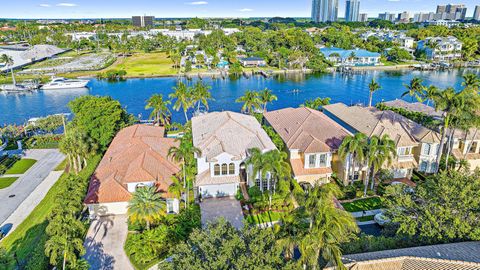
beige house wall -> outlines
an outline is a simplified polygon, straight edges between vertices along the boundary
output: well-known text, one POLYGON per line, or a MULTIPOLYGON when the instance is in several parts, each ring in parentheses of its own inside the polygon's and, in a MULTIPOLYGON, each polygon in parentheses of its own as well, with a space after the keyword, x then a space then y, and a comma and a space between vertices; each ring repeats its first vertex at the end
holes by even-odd
POLYGON ((122 215, 127 214, 128 206, 128 202, 116 202, 114 203, 107 203, 91 204, 87 204, 88 210, 89 208, 90 217, 96 217, 112 215, 122 215))

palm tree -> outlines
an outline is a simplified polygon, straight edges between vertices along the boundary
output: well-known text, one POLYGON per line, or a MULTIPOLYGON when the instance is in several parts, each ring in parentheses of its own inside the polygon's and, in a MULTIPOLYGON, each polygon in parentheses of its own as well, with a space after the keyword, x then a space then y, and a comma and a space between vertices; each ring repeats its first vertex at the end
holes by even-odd
POLYGON ((372 79, 372 80, 369 85, 369 107, 373 106, 372 105, 373 93, 374 93, 382 88, 381 87, 375 80, 376 79, 372 79))
POLYGON ((261 102, 258 95, 258 92, 247 90, 241 98, 236 99, 237 104, 238 103, 243 103, 241 110, 244 113, 250 114, 254 112, 254 110, 260 107, 261 102))
POLYGON ((146 229, 149 230, 152 223, 158 220, 163 216, 166 215, 166 205, 164 201, 162 201, 160 194, 156 190, 155 186, 146 186, 137 188, 128 204, 128 213, 129 217, 132 222, 146 222, 146 229))
POLYGON ((330 100, 331 100, 329 97, 325 98, 318 97, 318 98, 307 100, 306 100, 304 104, 300 105, 300 107, 304 107, 316 110, 318 110, 322 107, 330 104, 330 100))
POLYGON ((403 97, 407 95, 410 95, 413 101, 414 96, 418 101, 422 102, 422 98, 424 94, 426 88, 422 85, 423 81, 421 78, 416 77, 412 79, 408 85, 404 84, 404 86, 408 89, 400 96, 403 97))
POLYGON ((193 101, 197 103, 197 112, 200 112, 200 107, 202 103, 208 111, 209 108, 208 103, 208 100, 212 100, 212 96, 210 91, 211 87, 199 81, 195 84, 195 85, 192 90, 192 95, 193 101))
POLYGON ((265 159, 267 163, 265 170, 270 172, 270 176, 273 181, 273 185, 274 185, 272 189, 275 194, 277 180, 286 180, 288 176, 290 176, 291 171, 289 163, 286 161, 288 157, 287 153, 276 150, 271 150, 265 154, 265 159))
POLYGON ((427 102, 427 106, 429 106, 430 101, 434 99, 438 94, 439 93, 439 89, 435 86, 431 85, 432 86, 427 87, 424 92, 423 96, 421 97, 422 101, 426 100, 427 102))
POLYGON ((462 86, 466 87, 464 88, 469 88, 476 89, 477 93, 480 86, 480 79, 476 74, 472 73, 468 73, 463 76, 464 82, 462 82, 462 86))
POLYGON ((258 174, 260 181, 260 187, 259 187, 262 191, 263 193, 263 181, 266 181, 267 172, 268 172, 266 169, 269 165, 270 160, 269 160, 267 155, 263 154, 261 150, 257 148, 254 148, 249 150, 249 157, 247 161, 246 160, 246 165, 251 165, 252 167, 252 174, 250 178, 255 179, 258 174))
POLYGON ((363 163, 365 156, 365 150, 368 140, 367 136, 361 133, 357 133, 353 136, 349 136, 345 137, 338 151, 339 157, 343 160, 349 159, 348 175, 352 182, 353 184, 354 178, 354 173, 357 161, 360 165, 363 163))
POLYGON ((328 262, 344 270, 341 258, 341 252, 340 245, 350 240, 358 230, 355 220, 352 215, 345 211, 335 207, 334 201, 335 197, 341 194, 338 187, 331 184, 320 186, 316 186, 307 193, 306 205, 305 210, 308 214, 310 221, 310 228, 301 241, 299 247, 301 254, 300 261, 314 269, 318 266, 320 256, 328 262), (308 205, 315 206, 308 209, 308 205))
POLYGON ((366 150, 366 162, 368 167, 365 186, 364 192, 364 196, 366 196, 367 189, 369 181, 369 175, 371 178, 370 182, 371 186, 371 190, 373 190, 375 183, 375 176, 380 169, 385 166, 387 167, 391 165, 393 161, 393 158, 397 155, 395 142, 387 135, 384 135, 381 139, 377 136, 372 136, 369 141, 366 150))
POLYGON ((259 99, 260 101, 263 105, 263 112, 267 112, 267 104, 277 100, 278 99, 276 95, 274 95, 270 89, 266 88, 265 89, 259 92, 259 99))
POLYGON ((147 101, 147 105, 146 103, 145 109, 152 109, 152 111, 149 117, 149 119, 154 119, 154 122, 158 124, 159 125, 167 126, 168 125, 170 121, 171 113, 168 107, 169 106, 171 102, 168 100, 164 100, 162 94, 153 94, 147 101))
POLYGON ((173 105, 173 109, 177 111, 179 111, 181 107, 183 110, 186 122, 189 120, 187 114, 188 109, 192 107, 194 100, 193 102, 192 93, 192 89, 191 87, 187 87, 183 82, 178 82, 176 86, 174 88, 173 86, 174 93, 171 93, 169 96, 170 99, 175 99, 175 101, 173 105))
POLYGON ((13 58, 9 56, 6 54, 2 54, 0 57, 0 62, 2 62, 4 63, 6 67, 10 67, 10 71, 11 71, 13 85, 16 85, 16 82, 13 70, 13 66, 14 62, 13 58))

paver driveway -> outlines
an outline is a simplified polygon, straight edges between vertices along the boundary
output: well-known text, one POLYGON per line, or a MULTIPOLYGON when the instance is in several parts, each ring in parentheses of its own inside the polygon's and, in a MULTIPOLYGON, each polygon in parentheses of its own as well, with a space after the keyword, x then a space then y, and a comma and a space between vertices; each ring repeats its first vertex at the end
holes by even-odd
POLYGON ((210 199, 205 199, 200 203, 202 223, 204 227, 208 222, 212 222, 216 220, 221 217, 225 218, 228 221, 236 228, 240 230, 243 226, 243 216, 241 207, 240 202, 233 198, 208 198, 210 199))
POLYGON ((88 231, 84 244, 86 251, 84 257, 89 263, 92 270, 134 270, 123 248, 128 234, 127 215, 118 215, 113 216, 102 217, 93 221, 88 231))

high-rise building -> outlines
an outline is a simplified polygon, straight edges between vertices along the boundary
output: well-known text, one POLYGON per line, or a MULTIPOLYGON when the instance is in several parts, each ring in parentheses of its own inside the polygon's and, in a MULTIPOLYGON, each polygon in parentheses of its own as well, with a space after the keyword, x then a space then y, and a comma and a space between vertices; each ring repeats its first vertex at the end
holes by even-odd
POLYGON ((346 0, 346 4, 345 19, 347 22, 354 22, 359 21, 360 1, 361 0, 346 0))
POLYGON ((132 16, 132 22, 135 27, 153 27, 155 18, 154 16, 132 16))
POLYGON ((396 20, 396 14, 391 13, 387 12, 383 13, 380 13, 378 17, 381 20, 385 20, 393 22, 396 20))
POLYGON ((368 22, 368 14, 366 13, 361 13, 359 16, 359 21, 362 22, 368 22))
POLYGON ((438 19, 449 20, 465 20, 466 16, 467 8, 462 4, 448 4, 446 5, 438 5, 437 7, 437 11, 436 11, 438 19))
POLYGON ((436 13, 432 12, 428 12, 430 13, 418 13, 414 14, 414 18, 413 21, 419 23, 429 21, 436 20, 436 13))
POLYGON ((474 14, 473 17, 474 20, 480 21, 480 5, 477 5, 475 8, 474 14))
POLYGON ((398 14, 397 20, 400 22, 407 23, 410 21, 410 14, 406 11, 403 12, 398 14))
POLYGON ((337 21, 338 17, 338 0, 313 0, 312 3, 312 21, 316 22, 316 23, 320 22, 337 21))

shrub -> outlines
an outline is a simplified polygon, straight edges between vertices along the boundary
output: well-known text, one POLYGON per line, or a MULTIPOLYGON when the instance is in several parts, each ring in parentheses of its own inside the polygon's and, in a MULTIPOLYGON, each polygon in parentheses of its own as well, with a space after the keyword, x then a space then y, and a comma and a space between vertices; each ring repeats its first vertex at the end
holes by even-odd
POLYGON ((159 256, 168 251, 169 245, 169 231, 167 226, 160 226, 153 229, 144 231, 144 232, 136 234, 131 234, 127 239, 125 246, 125 250, 129 257, 135 259, 133 260, 143 264, 148 263, 159 257, 159 256))
POLYGON ((255 202, 256 201, 260 199, 261 199, 262 195, 263 195, 259 187, 255 186, 248 188, 248 193, 251 201, 255 202))

